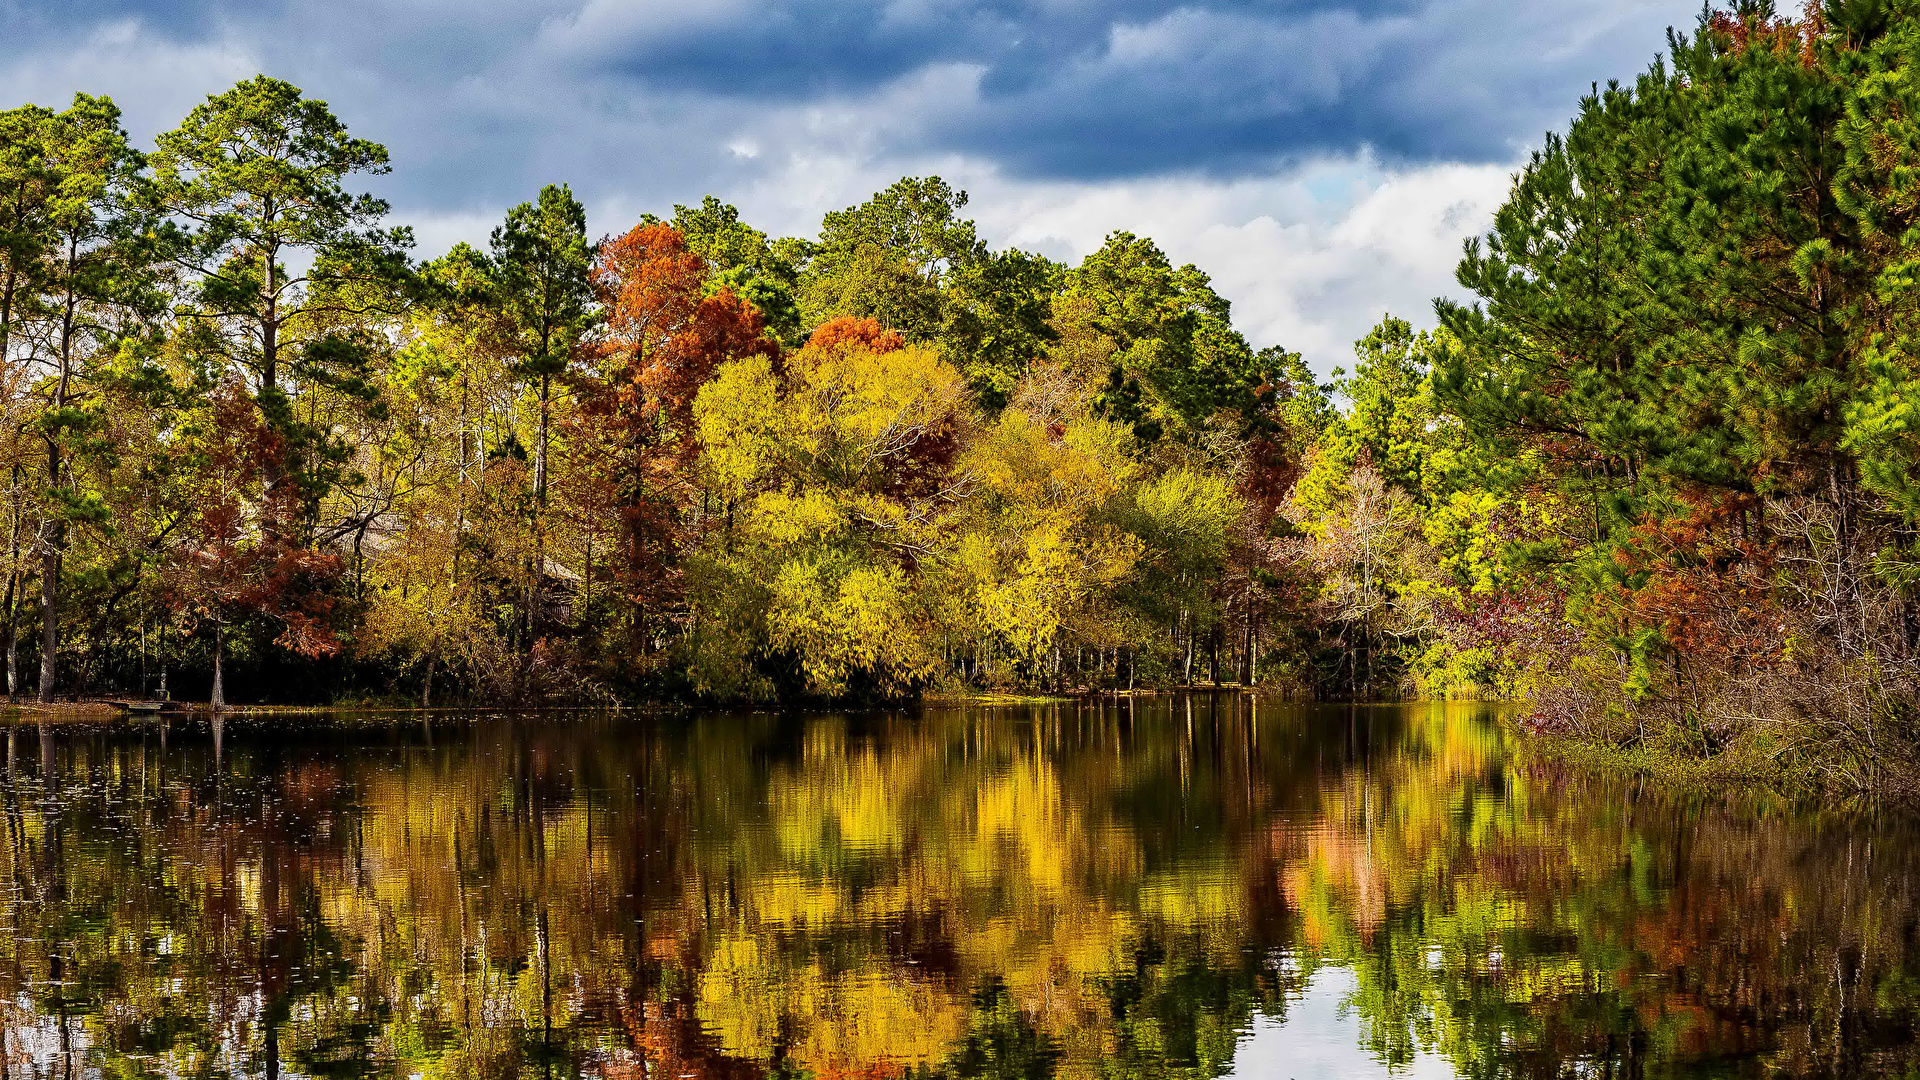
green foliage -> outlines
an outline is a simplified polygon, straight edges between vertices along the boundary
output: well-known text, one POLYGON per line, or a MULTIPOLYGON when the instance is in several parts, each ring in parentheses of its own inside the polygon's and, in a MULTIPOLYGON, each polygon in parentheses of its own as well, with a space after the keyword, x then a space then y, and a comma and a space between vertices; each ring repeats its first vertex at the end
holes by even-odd
POLYGON ((938 339, 945 324, 944 282, 948 275, 985 252, 971 222, 957 216, 967 197, 938 178, 904 178, 863 205, 828 213, 823 219, 820 239, 808 264, 800 301, 810 326, 838 317, 870 318, 905 335, 909 341, 931 343, 938 339))
POLYGON ((227 627, 250 673, 277 640, 407 691, 521 695, 901 696, 944 685, 1055 690, 1281 677, 1303 693, 1541 692, 1543 723, 1660 711, 1708 747, 1744 685, 1868 672, 1860 703, 1908 694, 1920 645, 1914 286, 1920 41, 1905 5, 1861 2, 1782 19, 1757 4, 1714 13, 1634 82, 1596 87, 1565 134, 1549 137, 1458 272, 1475 305, 1440 304, 1437 330, 1385 317, 1326 386, 1284 347, 1252 348, 1206 274, 1123 230, 1072 267, 982 240, 963 193, 937 177, 910 177, 823 219, 817 237, 771 237, 713 195, 593 245, 582 204, 557 183, 508 212, 485 252, 464 245, 419 267, 354 178, 386 171, 387 155, 289 84, 261 76, 206 100, 145 159, 128 146, 111 103, 83 96, 65 113, 30 107, 0 114, 0 342, 19 375, 6 391, 8 626, 37 613, 108 653, 113 620, 227 627), (28 587, 61 580, 59 561, 108 612, 92 627, 28 587))
POLYGON ((1342 495, 1347 474, 1363 463, 1377 472, 1383 482, 1403 492, 1418 505, 1426 507, 1445 492, 1435 490, 1443 481, 1433 473, 1430 461, 1447 439, 1441 428, 1451 422, 1441 418, 1434 404, 1429 380, 1435 354, 1446 349, 1446 338, 1423 332, 1416 335, 1406 321, 1388 316, 1355 345, 1356 367, 1352 375, 1336 368, 1334 388, 1347 402, 1346 412, 1326 423, 1315 446, 1312 465, 1296 489, 1293 500, 1301 512, 1312 517, 1326 512, 1342 495))
MULTIPOLYGON (((1463 424, 1470 451, 1448 468, 1504 502, 1450 498, 1428 532, 1446 547, 1447 587, 1494 594, 1529 576, 1532 610, 1570 619, 1557 648, 1565 674, 1543 703, 1542 722, 1562 729, 1617 733, 1628 715, 1632 741, 1666 736, 1710 754, 1754 724, 1811 715, 1834 727, 1833 746, 1850 746, 1918 693, 1912 658, 1920 653, 1919 597, 1901 570, 1913 549, 1913 397, 1912 166, 1916 12, 1907 3, 1834 2, 1783 18, 1761 3, 1705 13, 1692 37, 1673 35, 1669 56, 1630 84, 1611 83, 1584 99, 1570 129, 1533 156, 1484 242, 1469 243, 1458 277, 1481 303, 1437 305, 1456 344, 1434 362, 1434 401, 1463 424), (1485 519, 1504 552, 1462 538, 1458 512, 1485 519), (1812 692, 1825 682, 1857 686, 1857 695, 1812 692)), ((1871 785, 1875 769, 1900 769, 1897 753, 1851 781, 1871 785)))
POLYGON ((266 482, 294 496, 309 521, 329 487, 343 479, 348 450, 323 426, 301 419, 300 397, 310 391, 336 391, 365 401, 367 368, 378 345, 360 329, 369 315, 398 309, 396 286, 405 273, 403 252, 412 242, 406 229, 381 230, 386 202, 345 188, 349 176, 388 172, 387 152, 381 145, 353 137, 325 105, 283 81, 259 75, 203 102, 176 129, 162 134, 151 160, 150 199, 167 221, 160 232, 165 254, 190 281, 174 308, 190 347, 211 362, 246 372, 255 380, 253 398, 277 445, 266 482), (312 259, 308 272, 289 271, 284 259, 299 252, 312 259))
MULTIPOLYGON (((1200 271, 1171 268, 1150 242, 1125 236, 1075 270, 1018 250, 992 251, 962 215, 967 197, 936 178, 904 179, 861 205, 826 215, 818 239, 770 238, 713 196, 600 245, 588 244, 584 207, 560 184, 508 212, 485 253, 465 244, 419 267, 404 264, 405 231, 382 229, 385 204, 350 190, 352 176, 385 172, 387 155, 289 84, 259 77, 209 99, 144 162, 119 142, 105 183, 59 185, 54 155, 8 153, 21 228, 7 234, 13 329, 57 294, 47 270, 55 220, 104 223, 91 243, 113 273, 87 295, 84 402, 50 401, 15 432, 63 447, 59 491, 31 498, 16 484, 10 613, 35 575, 33 532, 74 523, 74 579, 140 597, 140 619, 167 621, 196 665, 230 658, 251 674, 272 664, 271 639, 313 658, 338 653, 378 679, 445 693, 532 697, 654 692, 748 697, 900 695, 947 683, 1065 687, 1170 678, 1179 650, 1239 655, 1251 680, 1257 609, 1284 590, 1261 534, 1302 453, 1328 419, 1327 398, 1293 352, 1250 349, 1200 271)), ((59 115, 25 109, 5 121, 47 143, 59 115)), ((118 135, 110 104, 80 100, 81 128, 118 135)), ((15 444, 16 477, 47 469, 15 444)))
POLYGON ((978 239, 974 223, 959 216, 968 198, 937 177, 902 179, 864 204, 825 214, 819 241, 807 247, 808 260, 800 280, 800 306, 809 328, 837 317, 870 318, 903 334, 910 342, 930 344, 966 375, 976 395, 989 410, 1002 406, 1029 365, 1043 353, 1050 338, 1050 302, 1059 285, 1060 268, 1045 258, 1016 250, 992 252, 978 239))
POLYGON ((1191 265, 1176 269, 1152 241, 1120 231, 1070 273, 1062 298, 1087 302, 1072 314, 1100 339, 1099 351, 1106 353, 1103 370, 1089 372, 1104 380, 1095 403, 1100 412, 1132 425, 1143 440, 1153 442, 1165 436, 1194 441, 1223 413, 1237 434, 1254 429, 1290 374, 1298 376, 1297 358, 1277 349, 1255 353, 1230 323, 1230 303, 1213 291, 1209 277, 1191 265))
POLYGON ((770 242, 766 234, 741 222, 738 209, 708 194, 698 208, 677 205, 671 222, 685 239, 688 247, 707 261, 712 273, 712 288, 730 290, 755 306, 761 313, 774 337, 793 347, 803 343, 802 318, 798 298, 800 269, 808 257, 811 246, 790 241, 770 242))
POLYGON ((505 222, 493 231, 491 243, 498 292, 507 321, 517 339, 518 368, 526 377, 547 380, 565 371, 580 338, 591 324, 592 289, 589 280, 593 252, 586 238, 585 210, 565 185, 545 185, 536 202, 519 204, 508 211, 505 222))

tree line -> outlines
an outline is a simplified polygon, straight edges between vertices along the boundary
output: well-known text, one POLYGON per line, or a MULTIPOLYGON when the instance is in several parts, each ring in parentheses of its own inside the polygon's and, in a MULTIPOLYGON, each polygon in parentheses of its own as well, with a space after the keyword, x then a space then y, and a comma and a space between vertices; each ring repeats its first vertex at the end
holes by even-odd
POLYGON ((30 105, 0 115, 0 350, 5 356, 6 583, 0 618, 11 693, 175 692, 284 701, 361 694, 535 700, 655 697, 901 696, 939 685, 1146 685, 1224 661, 1251 682, 1268 600, 1257 548, 1324 398, 1295 353, 1250 348, 1203 272, 1173 265, 1152 242, 1120 232, 1077 267, 986 245, 961 213, 967 197, 936 178, 909 178, 823 221, 818 239, 770 238, 714 197, 594 241, 581 203, 557 184, 509 211, 488 242, 419 261, 382 201, 357 189, 389 167, 385 148, 352 136, 323 103, 264 75, 211 97, 146 153, 131 146, 112 102, 80 94, 64 112, 30 105))
POLYGON ((243 679, 250 700, 375 693, 437 698, 895 697, 943 687, 1116 688, 1236 681, 1331 697, 1466 692, 1532 698, 1535 725, 1640 744, 1808 757, 1846 783, 1881 783, 1912 724, 1920 639, 1914 301, 1915 11, 1893 0, 1825 2, 1792 19, 1748 0, 1703 19, 1634 82, 1597 88, 1518 173, 1509 199, 1458 268, 1472 304, 1439 303, 1434 331, 1385 317, 1328 386, 1283 348, 1253 349, 1204 273, 1123 232, 1074 266, 985 243, 964 215, 967 196, 936 178, 909 178, 823 220, 816 238, 769 237, 715 197, 595 241, 563 185, 511 210, 487 244, 420 261, 359 178, 387 170, 387 156, 294 87, 262 76, 209 99, 146 154, 132 149, 104 98, 6 112, 0 206, 8 559, 3 621, 12 688, 56 692, 243 679))

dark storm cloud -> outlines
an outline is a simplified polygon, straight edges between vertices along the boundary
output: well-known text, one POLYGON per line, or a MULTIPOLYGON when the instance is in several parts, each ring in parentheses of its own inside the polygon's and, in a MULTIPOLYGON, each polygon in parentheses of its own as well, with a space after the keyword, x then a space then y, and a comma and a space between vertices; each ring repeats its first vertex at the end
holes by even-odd
POLYGON ((984 154, 1021 175, 1089 179, 1184 171, 1226 174, 1263 170, 1289 159, 1368 146, 1390 160, 1504 160, 1569 114, 1576 95, 1594 81, 1630 76, 1649 60, 1667 22, 1693 9, 1679 2, 1597 5, 1581 0, 1416 0, 1175 3, 1163 0, 1103 3, 925 0, 878 5, 836 0, 720 0, 691 10, 633 3, 593 3, 545 30, 550 44, 588 70, 624 77, 634 88, 776 103, 867 91, 935 65, 957 65, 976 73, 976 94, 964 102, 934 103, 915 132, 927 149, 984 154))
MULTIPOLYGON (((184 48, 211 42, 330 101, 358 130, 389 142, 405 169, 393 178, 394 192, 438 205, 499 202, 552 175, 595 188, 672 190, 761 168, 727 148, 742 141, 793 146, 801 136, 772 128, 811 108, 870 113, 857 153, 873 159, 920 159, 958 153, 1025 178, 1085 180, 1184 174, 1231 176, 1267 173, 1293 160, 1368 149, 1385 162, 1503 161, 1565 119, 1589 82, 1633 75, 1650 60, 1668 23, 1691 24, 1688 0, 1641 0, 1597 6, 1589 0, 1117 0, 896 0, 890 3, 810 0, 74 0, 56 5, 0 0, 0 36, 10 41, 11 64, 45 82, 72 77, 77 44, 102 27, 136 25, 144 38, 184 48)), ((49 99, 80 89, 149 95, 160 73, 128 89, 117 61, 90 69, 91 86, 49 87, 49 99)), ((172 79, 200 94, 224 86, 227 73, 184 62, 172 79)))
MULTIPOLYGON (((1185 5, 1164 0, 1130 0, 1100 4, 1031 2, 918 2, 879 4, 831 0, 730 4, 723 0, 698 14, 641 4, 591 4, 553 29, 581 53, 649 85, 783 101, 800 100, 822 92, 870 89, 933 63, 966 63, 984 69, 983 89, 992 95, 1042 90, 1063 67, 1103 53, 1114 27, 1154 22, 1182 10, 1185 5)), ((1281 3, 1268 1, 1225 5, 1257 21, 1291 22, 1325 13, 1358 10, 1352 5, 1315 0, 1281 3)), ((1373 17, 1391 17, 1417 8, 1416 0, 1374 0, 1362 8, 1373 17)))

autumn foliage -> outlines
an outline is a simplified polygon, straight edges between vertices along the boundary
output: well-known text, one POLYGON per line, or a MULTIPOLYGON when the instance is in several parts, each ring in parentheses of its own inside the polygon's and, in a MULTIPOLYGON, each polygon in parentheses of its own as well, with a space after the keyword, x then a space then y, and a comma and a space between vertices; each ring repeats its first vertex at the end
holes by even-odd
POLYGON ((779 345, 765 336, 765 321, 758 310, 728 289, 706 290, 712 269, 704 258, 690 250, 681 234, 670 225, 655 222, 600 243, 593 274, 604 314, 604 333, 594 347, 603 384, 592 387, 589 412, 629 426, 664 423, 684 430, 695 395, 723 362, 749 355, 778 356, 779 345))

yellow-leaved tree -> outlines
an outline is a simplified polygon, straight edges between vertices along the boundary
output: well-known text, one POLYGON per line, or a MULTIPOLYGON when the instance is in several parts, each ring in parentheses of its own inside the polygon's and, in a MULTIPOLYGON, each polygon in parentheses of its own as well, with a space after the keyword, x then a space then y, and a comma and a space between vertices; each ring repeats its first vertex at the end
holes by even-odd
POLYGON ((340 515, 355 526, 343 539, 365 614, 359 644, 367 655, 418 667, 422 704, 434 700, 436 675, 451 692, 508 693, 518 664, 512 636, 519 598, 529 595, 534 539, 526 510, 531 490, 525 462, 499 448, 517 445, 514 420, 520 397, 510 367, 505 332, 489 298, 490 269, 481 253, 463 245, 423 269, 432 300, 417 307, 399 327, 399 348, 380 385, 386 408, 357 435, 359 484, 340 493, 340 515))
POLYGON ((724 507, 723 521, 688 560, 688 590, 697 618, 688 642, 693 680, 703 690, 765 696, 787 688, 819 694, 893 693, 931 679, 943 661, 919 569, 938 554, 937 519, 956 496, 954 462, 970 413, 964 377, 929 348, 910 347, 871 320, 841 319, 820 326, 804 348, 779 364, 767 356, 750 356, 725 364, 694 402, 703 477, 724 507))
POLYGON ((1121 607, 1110 602, 1113 592, 1135 569, 1145 546, 1117 524, 1118 515, 1142 469, 1132 457, 1132 432, 1124 425, 1092 416, 1069 375, 1049 366, 1035 371, 1018 389, 1011 404, 962 453, 961 472, 969 482, 968 497, 951 522, 954 556, 940 568, 940 612, 953 644, 977 681, 1053 681, 1063 669, 1063 650, 1116 649, 1128 638, 1121 607))

